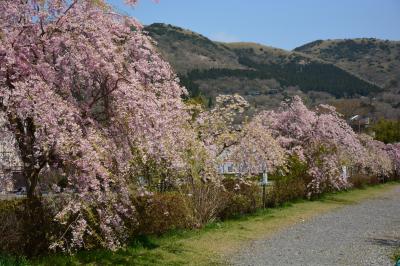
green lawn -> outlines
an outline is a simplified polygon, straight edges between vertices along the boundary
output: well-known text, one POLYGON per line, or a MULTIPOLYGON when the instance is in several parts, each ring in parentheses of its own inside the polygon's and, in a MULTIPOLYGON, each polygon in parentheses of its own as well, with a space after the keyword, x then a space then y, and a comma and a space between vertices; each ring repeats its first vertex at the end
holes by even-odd
POLYGON ((363 189, 326 195, 321 199, 313 201, 301 201, 289 204, 281 208, 262 210, 255 214, 223 222, 210 224, 205 229, 176 232, 172 232, 161 237, 144 237, 136 240, 127 247, 114 253, 103 250, 99 251, 81 252, 73 256, 53 255, 29 262, 34 265, 152 265, 224 265, 227 257, 249 241, 261 238, 294 224, 302 222, 315 216, 349 204, 353 204, 368 198, 378 197, 387 191, 399 185, 398 183, 390 183, 363 189))

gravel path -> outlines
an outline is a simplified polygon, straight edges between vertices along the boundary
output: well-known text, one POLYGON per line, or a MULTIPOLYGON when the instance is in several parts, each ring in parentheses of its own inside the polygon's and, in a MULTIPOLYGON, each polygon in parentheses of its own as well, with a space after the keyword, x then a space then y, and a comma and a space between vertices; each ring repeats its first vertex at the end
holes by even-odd
POLYGON ((390 255, 396 245, 400 245, 400 186, 378 198, 357 204, 344 207, 337 210, 314 218, 304 223, 295 225, 274 235, 269 238, 252 242, 249 246, 245 247, 231 259, 231 264, 236 265, 327 265, 331 266, 336 265, 393 265, 390 259, 390 255))

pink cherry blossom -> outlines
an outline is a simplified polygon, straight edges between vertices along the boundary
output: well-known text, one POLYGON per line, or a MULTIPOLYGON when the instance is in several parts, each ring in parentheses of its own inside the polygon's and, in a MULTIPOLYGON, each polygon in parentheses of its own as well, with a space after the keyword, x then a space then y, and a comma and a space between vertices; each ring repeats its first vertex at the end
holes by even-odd
POLYGON ((350 185, 345 177, 341 175, 341 166, 351 166, 359 163, 360 155, 364 153, 364 149, 353 130, 351 128, 332 107, 324 105, 314 110, 310 110, 305 106, 300 97, 296 96, 294 98, 283 102, 278 111, 264 111, 255 117, 279 142, 286 150, 289 155, 296 155, 308 164, 309 170, 309 175, 313 178, 308 187, 310 195, 333 189, 338 190, 346 188, 350 185))
MULTIPOLYGON (((56 217, 60 222, 69 221, 73 217, 80 217, 67 228, 72 230, 72 239, 61 237, 55 240, 53 247, 79 247, 83 245, 84 235, 95 233, 91 227, 83 226, 85 209, 96 208, 99 214, 100 232, 95 232, 103 237, 102 245, 111 248, 120 246, 125 217, 133 216, 125 176, 128 171, 133 147, 158 160, 168 160, 171 168, 183 170, 187 167, 185 158, 188 142, 194 138, 187 124, 189 117, 181 97, 187 91, 178 85, 178 81, 170 66, 154 51, 153 42, 142 30, 142 26, 134 19, 116 14, 105 1, 69 1, 65 0, 23 1, 4 0, 0 2, 0 111, 7 119, 7 127, 16 141, 16 152, 23 163, 25 179, 28 183, 28 198, 37 197, 39 177, 49 171, 60 172, 69 182, 64 194, 70 200, 56 217)), ((127 1, 133 5, 138 1, 127 1)))

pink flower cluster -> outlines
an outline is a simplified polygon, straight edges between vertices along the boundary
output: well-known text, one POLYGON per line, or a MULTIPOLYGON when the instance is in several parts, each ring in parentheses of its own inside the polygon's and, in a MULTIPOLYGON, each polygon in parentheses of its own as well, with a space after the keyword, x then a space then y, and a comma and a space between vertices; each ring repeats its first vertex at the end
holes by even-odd
MULTIPOLYGON (((28 197, 36 196, 39 179, 45 172, 52 171, 60 173, 60 178, 68 178, 68 187, 63 191, 69 200, 56 217, 60 222, 75 221, 67 227, 70 232, 55 240, 54 247, 78 248, 82 246, 85 234, 97 234, 101 236, 103 247, 114 248, 120 246, 124 219, 132 215, 125 175, 128 170, 133 148, 137 149, 157 160, 168 160, 171 168, 184 169, 186 161, 186 148, 194 137, 193 132, 187 126, 188 114, 180 96, 186 93, 185 89, 179 86, 177 79, 170 66, 154 51, 152 40, 141 30, 142 26, 133 19, 116 14, 105 1, 56 0, 34 1, 20 1, 6 0, 0 2, 0 111, 2 116, 6 117, 8 130, 13 133, 16 141, 15 147, 24 167, 23 171, 28 184, 28 197), (100 233, 86 224, 84 214, 95 207, 99 221, 100 233)), ((126 1, 131 5, 138 1, 126 1)))
POLYGON ((387 145, 364 135, 358 136, 334 108, 326 105, 321 105, 315 110, 310 110, 305 106, 300 97, 296 96, 292 99, 284 101, 278 111, 265 111, 255 117, 279 142, 289 155, 295 155, 308 164, 309 174, 312 178, 308 186, 310 195, 320 193, 327 190, 341 190, 349 187, 348 176, 344 176, 342 170, 343 166, 355 168, 368 174, 380 176, 389 176, 393 171, 393 162, 398 163, 398 145, 387 145))

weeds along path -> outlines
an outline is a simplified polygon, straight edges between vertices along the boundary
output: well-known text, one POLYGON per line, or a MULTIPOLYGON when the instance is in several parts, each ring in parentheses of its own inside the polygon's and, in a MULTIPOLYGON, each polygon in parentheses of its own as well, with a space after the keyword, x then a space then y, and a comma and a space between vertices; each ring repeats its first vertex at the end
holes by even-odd
POLYGON ((241 250, 231 259, 231 264, 236 265, 351 265, 394 265, 391 256, 394 249, 400 246, 400 185, 375 198, 364 201, 337 209, 331 212, 316 216, 309 220, 292 226, 279 232, 263 239, 250 242, 247 246, 243 246, 241 250))

